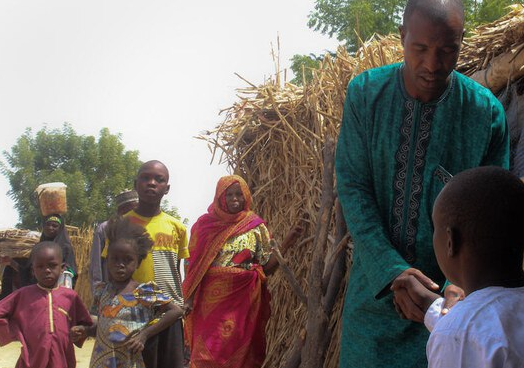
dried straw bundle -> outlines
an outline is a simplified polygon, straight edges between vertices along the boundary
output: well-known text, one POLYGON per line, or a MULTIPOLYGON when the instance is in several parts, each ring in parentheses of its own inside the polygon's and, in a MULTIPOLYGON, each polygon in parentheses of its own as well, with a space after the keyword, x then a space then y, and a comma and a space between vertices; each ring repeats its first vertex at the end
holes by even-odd
POLYGON ((39 233, 28 230, 13 229, 0 230, 0 256, 8 256, 13 258, 17 257, 24 258, 28 258, 34 245, 39 242, 39 233))
POLYGON ((477 27, 472 33, 471 37, 465 39, 458 65, 458 70, 467 75, 471 75, 475 72, 487 68, 492 60, 497 56, 501 54, 507 53, 513 50, 522 49, 524 42, 524 5, 520 4, 514 4, 509 7, 509 13, 505 16, 491 23, 477 27))
POLYGON ((75 290, 79 295, 82 300, 87 307, 90 307, 92 300, 92 296, 89 275, 90 254, 94 229, 92 227, 76 228, 68 228, 68 232, 70 233, 71 242, 75 253, 75 258, 77 263, 78 273, 78 278, 75 286, 75 290))

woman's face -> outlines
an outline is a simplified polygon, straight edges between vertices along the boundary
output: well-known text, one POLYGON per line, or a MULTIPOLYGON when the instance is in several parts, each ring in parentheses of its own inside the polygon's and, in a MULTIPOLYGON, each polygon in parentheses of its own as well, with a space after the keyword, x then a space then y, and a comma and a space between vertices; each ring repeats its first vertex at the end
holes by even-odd
POLYGON ((49 239, 53 239, 57 236, 60 225, 58 222, 54 221, 47 221, 44 226, 43 231, 45 236, 49 239))
POLYGON ((228 212, 232 214, 236 214, 244 210, 245 203, 245 199, 241 190, 240 183, 235 183, 226 189, 225 195, 225 199, 228 212))

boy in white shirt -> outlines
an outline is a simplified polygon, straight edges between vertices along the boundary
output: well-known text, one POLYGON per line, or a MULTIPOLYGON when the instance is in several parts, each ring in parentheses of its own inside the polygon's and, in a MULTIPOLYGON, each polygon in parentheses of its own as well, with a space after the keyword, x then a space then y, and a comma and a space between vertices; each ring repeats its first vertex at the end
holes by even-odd
POLYGON ((524 249, 524 183, 508 171, 497 167, 482 167, 464 171, 452 178, 436 199, 433 209, 434 234, 433 243, 438 264, 449 281, 463 289, 466 297, 455 305, 445 316, 440 311, 443 299, 423 286, 414 278, 405 278, 391 287, 393 291, 400 289, 408 284, 418 285, 410 295, 423 311, 427 309, 424 322, 431 332, 426 351, 430 368, 524 367, 524 275, 522 264, 524 249))

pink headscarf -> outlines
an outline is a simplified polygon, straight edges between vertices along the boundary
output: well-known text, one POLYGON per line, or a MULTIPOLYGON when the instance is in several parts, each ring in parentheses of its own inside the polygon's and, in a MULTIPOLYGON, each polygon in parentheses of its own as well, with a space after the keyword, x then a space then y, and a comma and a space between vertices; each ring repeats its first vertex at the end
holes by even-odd
POLYGON ((191 236, 189 246, 190 258, 186 276, 183 285, 183 293, 186 298, 192 295, 219 252, 222 248, 227 239, 244 233, 254 228, 265 221, 249 209, 252 201, 252 197, 246 182, 242 177, 235 175, 221 177, 217 184, 214 200, 208 209, 208 213, 201 216, 193 226, 191 230, 191 236), (232 214, 226 211, 225 200, 225 193, 228 188, 235 183, 239 184, 245 201, 244 209, 238 213, 232 214))

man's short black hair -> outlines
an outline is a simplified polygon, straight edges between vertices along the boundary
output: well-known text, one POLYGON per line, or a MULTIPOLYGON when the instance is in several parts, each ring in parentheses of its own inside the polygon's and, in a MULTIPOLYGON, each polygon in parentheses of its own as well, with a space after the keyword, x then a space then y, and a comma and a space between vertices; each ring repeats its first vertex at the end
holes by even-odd
POLYGON ((449 11, 457 12, 464 19, 464 8, 461 0, 408 0, 403 15, 403 26, 406 26, 407 22, 412 14, 417 11, 424 15, 434 22, 438 23, 447 21, 449 11))
POLYGON ((462 238, 462 243, 466 242, 474 246, 477 254, 501 257, 505 259, 516 257, 521 261, 524 249, 524 183, 517 177, 507 170, 493 166, 487 166, 467 170, 460 173, 451 179, 442 192, 439 199, 440 217, 445 220, 447 226, 456 229, 462 238))

